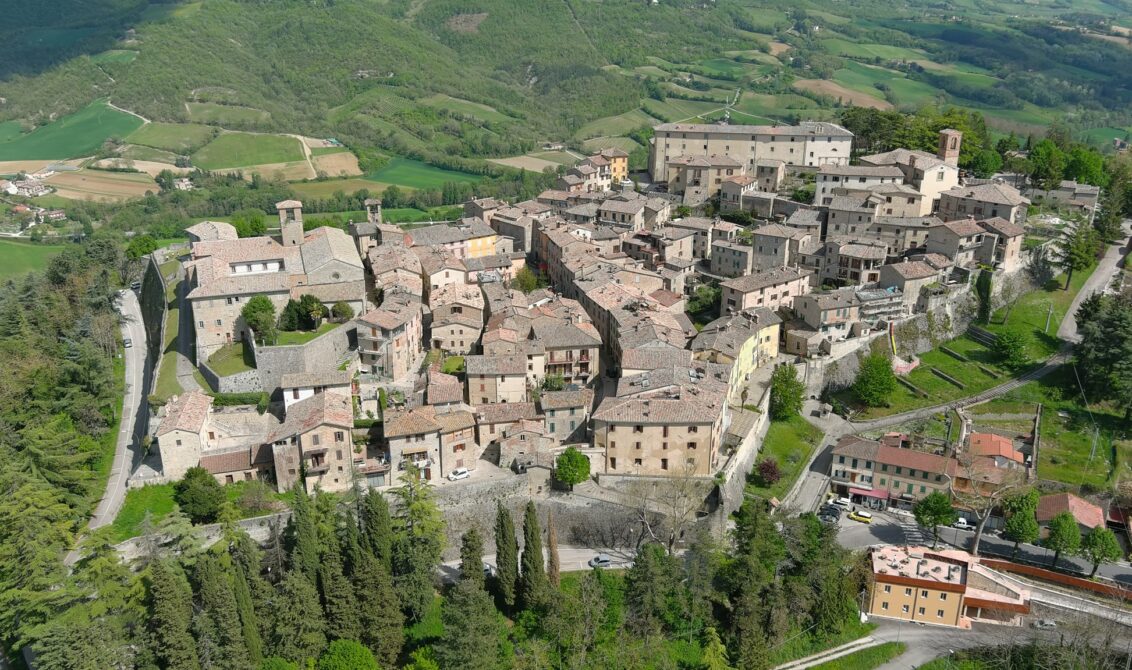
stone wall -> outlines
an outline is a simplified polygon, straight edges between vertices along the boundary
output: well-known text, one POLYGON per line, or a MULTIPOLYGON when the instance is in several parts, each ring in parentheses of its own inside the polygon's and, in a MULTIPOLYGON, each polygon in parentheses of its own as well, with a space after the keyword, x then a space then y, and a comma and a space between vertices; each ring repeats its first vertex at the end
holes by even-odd
POLYGON ((263 390, 273 395, 280 387, 280 379, 287 374, 333 370, 338 366, 349 351, 357 348, 357 338, 356 327, 353 322, 348 322, 301 345, 273 346, 253 346, 260 384, 258 388, 251 390, 263 390))
POLYGON ((263 387, 259 370, 253 369, 232 375, 221 377, 203 361, 197 367, 212 390, 221 393, 245 393, 260 392, 263 387))
POLYGON ((167 301, 166 297, 167 285, 159 267, 159 260, 154 253, 147 258, 146 268, 143 276, 141 291, 139 299, 147 341, 147 357, 154 361, 158 360, 162 352, 164 340, 164 330, 167 307, 167 301))
POLYGON ((776 194, 759 192, 743 196, 742 209, 750 212, 753 216, 767 219, 786 218, 799 209, 815 209, 812 205, 797 202, 776 194))

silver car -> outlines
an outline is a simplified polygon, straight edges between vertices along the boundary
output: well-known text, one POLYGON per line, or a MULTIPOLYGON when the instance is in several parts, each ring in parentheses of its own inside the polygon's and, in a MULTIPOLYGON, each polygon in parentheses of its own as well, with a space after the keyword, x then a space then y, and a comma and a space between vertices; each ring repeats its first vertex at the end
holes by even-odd
POLYGON ((608 555, 602 554, 598 554, 587 562, 590 568, 607 568, 613 566, 613 561, 608 555))

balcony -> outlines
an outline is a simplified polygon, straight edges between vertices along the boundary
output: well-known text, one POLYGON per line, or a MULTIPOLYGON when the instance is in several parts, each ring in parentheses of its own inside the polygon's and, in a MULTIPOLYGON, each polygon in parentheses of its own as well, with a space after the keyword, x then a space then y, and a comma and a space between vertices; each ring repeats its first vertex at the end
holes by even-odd
POLYGON ((306 471, 307 475, 312 475, 321 474, 329 471, 330 466, 328 462, 323 461, 316 464, 315 463, 311 463, 306 466, 306 471))

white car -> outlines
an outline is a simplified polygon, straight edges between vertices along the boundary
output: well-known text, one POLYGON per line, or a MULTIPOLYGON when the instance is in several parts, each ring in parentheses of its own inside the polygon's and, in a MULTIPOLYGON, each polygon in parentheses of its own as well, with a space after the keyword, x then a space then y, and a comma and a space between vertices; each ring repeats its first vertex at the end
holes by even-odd
POLYGON ((467 468, 461 468, 463 467, 452 470, 447 477, 451 481, 456 481, 468 478, 471 475, 467 468))
POLYGON ((959 518, 953 525, 954 528, 962 530, 974 530, 976 526, 965 520, 967 519, 959 518))
POLYGON ((846 497, 838 497, 832 501, 832 504, 842 507, 847 508, 851 506, 851 502, 850 498, 846 497))
POLYGON ((588 565, 592 568, 607 568, 612 566, 613 562, 611 558, 604 554, 599 554, 588 561, 588 565))

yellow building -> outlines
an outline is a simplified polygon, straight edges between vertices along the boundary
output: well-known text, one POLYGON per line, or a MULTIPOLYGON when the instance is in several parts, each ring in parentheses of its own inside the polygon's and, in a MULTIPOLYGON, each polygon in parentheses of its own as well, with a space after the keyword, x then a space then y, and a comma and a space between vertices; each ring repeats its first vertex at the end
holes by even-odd
POLYGON ((772 310, 765 308, 756 308, 723 316, 706 325, 693 341, 691 347, 696 359, 731 365, 731 371, 728 387, 728 403, 733 406, 741 405, 743 390, 748 387, 752 372, 758 368, 774 361, 779 354, 781 318, 772 310))
POLYGON ((599 154, 609 162, 612 183, 616 186, 623 180, 628 179, 628 153, 618 148, 605 148, 599 154))

